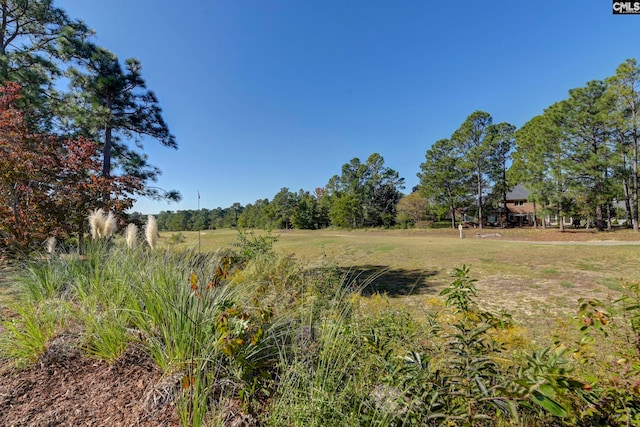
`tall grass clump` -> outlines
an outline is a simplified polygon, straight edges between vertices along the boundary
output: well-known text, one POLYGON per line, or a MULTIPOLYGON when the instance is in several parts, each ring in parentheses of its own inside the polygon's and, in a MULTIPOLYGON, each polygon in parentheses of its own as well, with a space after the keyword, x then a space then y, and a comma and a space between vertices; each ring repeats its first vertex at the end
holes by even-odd
POLYGON ((298 315, 292 318, 285 341, 280 342, 280 374, 277 388, 280 392, 271 407, 268 425, 302 425, 309 426, 332 425, 356 425, 361 422, 361 417, 368 398, 367 377, 368 358, 363 349, 362 332, 354 319, 352 296, 359 293, 361 288, 355 289, 327 270, 322 269, 315 272, 316 277, 305 277, 311 282, 316 281, 334 289, 323 289, 321 294, 313 283, 308 283, 299 296, 298 315), (328 300, 322 301, 326 295, 331 295, 328 300))
POLYGON ((59 297, 62 293, 68 289, 71 283, 68 268, 68 263, 60 257, 55 254, 45 260, 39 257, 23 263, 20 268, 21 274, 16 275, 12 278, 19 298, 23 300, 39 303, 49 299, 59 297))
POLYGON ((23 367, 38 360, 46 351, 48 343, 63 326, 66 317, 64 313, 65 305, 30 304, 18 303, 9 307, 17 316, 1 323, 5 331, 0 337, 0 353, 3 358, 11 358, 17 367, 23 367))
POLYGON ((127 227, 125 231, 125 239, 127 246, 130 250, 134 250, 137 246, 138 232, 138 228, 135 224, 131 223, 126 226, 127 227))
POLYGON ((145 228, 145 237, 148 244, 153 251, 157 246, 158 234, 158 228, 156 218, 152 215, 148 215, 148 219, 145 228))
POLYGON ((114 214, 110 211, 107 213, 101 208, 91 212, 88 217, 90 232, 92 239, 108 238, 114 235, 117 230, 117 222, 114 214))

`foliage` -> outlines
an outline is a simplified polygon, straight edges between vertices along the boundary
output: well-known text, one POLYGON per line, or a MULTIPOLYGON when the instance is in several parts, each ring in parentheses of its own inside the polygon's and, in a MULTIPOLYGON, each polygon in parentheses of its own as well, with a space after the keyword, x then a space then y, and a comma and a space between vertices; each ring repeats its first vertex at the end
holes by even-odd
MULTIPOLYGON (((126 145, 125 141, 143 135, 156 139, 164 146, 176 149, 177 144, 162 116, 162 112, 156 96, 153 91, 148 90, 141 74, 142 67, 138 59, 131 58, 126 60, 124 71, 117 56, 107 50, 85 39, 65 38, 61 50, 66 60, 72 64, 66 74, 70 82, 71 91, 67 95, 65 101, 65 112, 70 119, 66 123, 69 132, 86 136, 102 142, 102 175, 109 177, 112 172, 112 157, 125 175, 134 176, 143 182, 155 181, 159 173, 158 169, 147 164, 145 155, 132 149, 126 145)), ((146 185, 144 194, 153 197, 167 197, 171 199, 180 199, 176 192, 159 193, 158 189, 146 185)), ((142 148, 141 142, 136 142, 137 147, 142 148)))
POLYGON ((86 212, 101 205, 120 212, 132 205, 129 195, 140 188, 139 181, 129 176, 105 178, 99 175, 98 146, 91 141, 83 138, 64 140, 53 136, 31 132, 17 103, 21 96, 19 87, 13 83, 0 88, 0 206, 0 247, 23 250, 40 243, 50 236, 67 237, 72 233, 81 233, 86 222, 86 212))
POLYGON ((25 251, 50 236, 64 238, 76 232, 81 246, 87 211, 101 207, 120 213, 132 206, 132 196, 141 195, 177 200, 178 192, 158 189, 149 185, 161 172, 149 164, 140 143, 136 138, 137 150, 131 149, 124 141, 143 134, 159 139, 163 145, 175 148, 176 144, 163 119, 155 94, 146 88, 139 61, 127 59, 125 72, 115 55, 92 42, 93 31, 80 21, 72 19, 50 0, 19 1, 7 0, 0 3, 0 84, 2 88, 0 131, 3 144, 0 148, 0 195, 1 217, 0 246, 10 246, 13 251, 25 251), (111 172, 111 156, 117 160, 117 173, 111 172))
POLYGON ((420 165, 421 171, 417 175, 420 180, 419 191, 425 197, 446 208, 451 218, 451 227, 455 228, 456 209, 464 206, 468 200, 468 191, 469 179, 463 166, 461 157, 456 153, 452 141, 448 139, 443 139, 435 142, 425 154, 425 162, 420 165))
POLYGON ((341 176, 336 175, 332 177, 326 187, 327 196, 330 201, 329 215, 332 225, 351 228, 384 226, 388 227, 392 225, 395 218, 396 206, 401 197, 400 189, 404 188, 404 178, 400 178, 398 173, 389 167, 384 166, 384 159, 380 154, 374 153, 368 157, 366 163, 362 163, 358 158, 353 158, 350 162, 343 165, 341 176))
POLYGON ((569 90, 568 97, 548 107, 541 116, 534 117, 517 132, 514 161, 509 172, 510 179, 521 181, 531 190, 534 201, 562 216, 567 215, 581 216, 593 220, 598 230, 610 229, 614 215, 612 205, 617 201, 624 201, 627 219, 637 231, 638 153, 638 71, 636 61, 629 59, 619 66, 615 75, 605 80, 590 81, 585 86, 569 90))
POLYGON ((463 266, 454 270, 450 275, 456 279, 439 294, 446 297, 446 306, 452 306, 460 312, 466 313, 470 310, 473 299, 477 293, 477 289, 473 283, 477 280, 471 278, 469 273, 471 269, 467 266, 463 265, 463 266))
POLYGON ((48 131, 52 129, 58 106, 58 93, 55 86, 62 73, 64 66, 60 52, 60 40, 64 38, 69 40, 82 39, 91 36, 91 31, 82 22, 69 18, 64 10, 54 6, 51 0, 22 1, 18 0, 6 0, 0 3, 0 15, 2 19, 0 30, 0 86, 12 82, 22 86, 24 97, 20 102, 20 107, 27 107, 30 113, 27 119, 30 124, 48 131))
POLYGON ((404 228, 408 228, 410 226, 417 226, 422 225, 424 220, 426 219, 428 206, 429 204, 427 199, 422 196, 417 192, 414 192, 405 196, 398 202, 396 222, 404 228))
POLYGON ((238 230, 237 242, 233 245, 238 248, 238 252, 241 257, 246 260, 250 260, 256 258, 257 256, 271 252, 274 243, 278 240, 278 236, 272 236, 270 232, 266 232, 264 235, 257 235, 252 231, 248 232, 244 230, 238 230))
POLYGON ((213 419, 225 424, 224 402, 236 401, 245 418, 258 425, 269 425, 484 426, 633 425, 638 416, 638 357, 635 326, 639 311, 637 285, 627 284, 624 298, 610 306, 593 299, 581 300, 573 331, 554 339, 551 345, 514 345, 507 338, 516 324, 508 315, 483 311, 476 301, 479 291, 467 265, 455 269, 440 301, 418 318, 383 294, 364 297, 359 291, 367 284, 349 282, 336 266, 327 264, 311 269, 273 251, 271 237, 240 233, 238 247, 213 253, 165 251, 128 247, 123 239, 98 239, 88 242, 84 256, 57 253, 30 261, 17 281, 19 302, 12 309, 17 316, 4 322, 2 352, 18 363, 30 363, 54 350, 55 336, 73 333, 80 349, 91 356, 115 363, 129 345, 140 346, 177 385, 173 395, 184 426, 205 425, 213 419), (614 355, 602 354, 602 349, 613 349, 614 355))
POLYGON ((617 140, 617 154, 621 156, 617 174, 621 178, 628 214, 633 224, 634 231, 638 231, 638 193, 639 189, 638 178, 638 146, 640 135, 640 68, 637 63, 636 59, 628 59, 616 69, 616 74, 607 80, 607 89, 613 96, 615 105, 614 120, 614 136, 617 140))
POLYGON ((52 304, 17 304, 11 307, 18 317, 1 322, 6 332, 0 337, 0 355, 11 358, 18 367, 25 366, 36 361, 45 354, 47 347, 64 318, 59 312, 64 310, 64 306, 58 307, 52 304))

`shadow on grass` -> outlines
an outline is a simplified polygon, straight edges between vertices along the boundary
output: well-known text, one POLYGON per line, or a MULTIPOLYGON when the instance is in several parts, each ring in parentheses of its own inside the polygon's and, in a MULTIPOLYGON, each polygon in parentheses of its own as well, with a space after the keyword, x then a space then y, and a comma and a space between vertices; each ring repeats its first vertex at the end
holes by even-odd
POLYGON ((341 268, 340 271, 346 278, 345 283, 353 287, 364 286, 362 293, 365 295, 370 295, 376 293, 386 294, 391 297, 397 297, 418 294, 428 294, 436 292, 432 285, 427 284, 427 278, 437 275, 437 271, 395 269, 390 269, 386 266, 374 265, 366 265, 347 268, 341 268))

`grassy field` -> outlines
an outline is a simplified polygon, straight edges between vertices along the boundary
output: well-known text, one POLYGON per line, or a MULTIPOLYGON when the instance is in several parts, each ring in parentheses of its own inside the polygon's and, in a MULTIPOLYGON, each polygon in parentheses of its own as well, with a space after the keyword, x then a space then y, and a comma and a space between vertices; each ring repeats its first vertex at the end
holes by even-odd
MULTIPOLYGON (((429 303, 450 281, 449 273, 457 266, 468 265, 479 289, 478 302, 486 309, 504 309, 524 321, 548 319, 575 309, 578 298, 596 298, 606 301, 616 298, 625 282, 637 280, 637 273, 640 262, 640 236, 625 230, 602 233, 586 230, 569 230, 563 233, 556 230, 510 229, 504 230, 483 230, 484 234, 499 233, 500 237, 476 238, 480 230, 466 229, 462 240, 457 230, 386 230, 353 231, 331 230, 309 231, 289 230, 272 232, 278 239, 274 246, 275 251, 294 257, 310 267, 328 263, 336 265, 352 278, 358 276, 360 281, 376 276, 366 292, 384 292, 419 315, 422 305, 429 303)), ((235 230, 216 230, 200 232, 201 251, 207 251, 231 246, 239 233, 235 230)), ((178 248, 198 248, 198 232, 183 232, 182 243, 176 243, 176 233, 162 233, 161 244, 178 248)), ((256 236, 265 233, 256 230, 256 236)))
POLYGON ((462 240, 457 230, 263 231, 240 233, 234 230, 161 234, 160 248, 126 245, 122 237, 90 241, 83 255, 61 252, 38 257, 16 268, 0 285, 8 290, 0 304, 0 425, 38 425, 55 420, 56 425, 77 425, 88 412, 103 424, 194 426, 214 425, 433 426, 640 426, 640 365, 638 347, 640 340, 640 288, 635 281, 640 252, 639 236, 625 230, 598 234, 589 230, 482 230, 467 229, 462 240), (578 309, 581 298, 592 300, 578 309), (90 398, 76 398, 91 390, 90 398))

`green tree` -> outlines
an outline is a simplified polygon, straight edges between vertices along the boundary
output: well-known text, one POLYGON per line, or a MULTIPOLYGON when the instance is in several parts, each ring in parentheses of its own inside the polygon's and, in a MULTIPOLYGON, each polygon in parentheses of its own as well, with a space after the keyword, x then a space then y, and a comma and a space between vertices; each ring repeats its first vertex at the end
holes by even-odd
POLYGON ((328 216, 324 213, 319 201, 316 197, 307 191, 300 190, 298 194, 298 201, 292 213, 291 219, 293 226, 297 229, 319 229, 328 226, 328 216))
POLYGON ((297 194, 290 192, 288 188, 283 187, 274 197, 270 203, 266 213, 270 224, 271 228, 284 229, 292 228, 291 218, 297 203, 297 194))
MULTIPOLYGON (((489 161, 490 167, 488 174, 489 180, 493 182, 493 194, 500 199, 503 210, 506 206, 506 196, 513 186, 507 178, 508 162, 515 143, 514 136, 516 128, 512 125, 505 122, 492 125, 491 136, 492 140, 490 144, 493 148, 489 161)), ((500 225, 504 225, 506 217, 500 216, 500 225)))
MULTIPOLYGON (((515 134, 515 150, 512 155, 513 161, 508 171, 508 178, 510 182, 523 184, 530 192, 529 199, 539 208, 544 212, 551 208, 559 218, 563 218, 570 205, 566 190, 567 173, 561 164, 562 148, 559 131, 551 119, 551 114, 547 112, 528 121, 515 134)), ((563 223, 561 219, 559 227, 563 228, 563 223)), ((546 221, 542 221, 542 225, 546 228, 546 221)))
POLYGON ((331 222, 334 226, 345 228, 356 228, 362 225, 361 204, 355 194, 346 193, 334 195, 329 214, 331 222))
POLYGON ((188 224, 188 231, 194 231, 207 230, 209 227, 209 221, 210 217, 207 209, 199 209, 191 212, 190 218, 188 224))
POLYGON ((568 99, 555 104, 550 109, 553 119, 561 134, 561 138, 564 167, 569 173, 568 188, 580 203, 588 217, 595 216, 596 226, 601 232, 605 228, 604 209, 611 204, 613 197, 612 169, 613 164, 611 131, 613 127, 612 100, 607 91, 607 84, 602 81, 591 81, 584 87, 570 90, 568 99))
POLYGON ((224 214, 222 220, 222 228, 230 228, 238 226, 238 220, 244 209, 244 207, 238 202, 234 202, 232 206, 224 210, 224 214))
POLYGON ((269 228, 269 221, 267 213, 270 204, 268 199, 258 199, 255 203, 246 205, 239 216, 238 221, 238 226, 242 228, 260 228, 264 229, 269 228))
POLYGON ((165 226, 168 231, 183 231, 187 230, 189 218, 190 216, 187 211, 177 211, 171 214, 167 219, 165 226))
POLYGON ((31 124, 36 123, 45 131, 52 131, 51 121, 53 117, 58 96, 54 88, 57 81, 61 76, 65 64, 61 60, 59 48, 61 39, 76 40, 88 37, 91 33, 82 22, 71 20, 63 10, 53 6, 53 0, 0 0, 0 84, 15 82, 23 87, 20 104, 23 108, 28 105, 30 113, 28 120, 31 124))
POLYGON ((134 176, 147 183, 143 196, 154 198, 166 198, 170 200, 180 200, 180 195, 175 191, 163 191, 148 184, 156 180, 160 171, 147 162, 147 156, 143 152, 142 137, 149 137, 158 141, 164 146, 176 149, 177 144, 165 121, 157 98, 153 91, 148 89, 141 73, 142 69, 140 62, 135 58, 126 59, 124 71, 115 54, 90 42, 74 38, 64 41, 63 50, 68 60, 77 65, 68 69, 67 76, 70 83, 70 92, 66 97, 65 112, 68 119, 65 123, 68 130, 75 133, 89 136, 102 142, 103 161, 102 168, 103 177, 111 175, 114 164, 119 168, 122 174, 134 176), (137 150, 127 144, 134 139, 137 150))
POLYGON ((455 148, 462 153, 464 161, 468 166, 468 170, 472 171, 474 181, 476 204, 478 212, 478 217, 479 227, 482 228, 483 224, 483 209, 485 202, 485 198, 489 184, 489 174, 493 167, 491 163, 491 157, 495 148, 493 145, 494 140, 493 135, 492 118, 489 113, 481 111, 476 111, 468 116, 459 128, 453 134, 451 138, 455 148))
POLYGON ((425 162, 420 165, 421 171, 417 175, 420 180, 419 191, 427 199, 448 209, 451 219, 452 228, 456 227, 455 215, 456 209, 464 205, 468 200, 469 176, 464 167, 460 152, 456 150, 452 141, 448 139, 442 139, 435 142, 425 155, 425 162))
POLYGON ((158 230, 162 231, 166 231, 168 230, 167 223, 168 219, 172 216, 173 212, 171 211, 160 211, 158 215, 156 217, 156 221, 158 228, 158 230))
POLYGON ((397 204, 402 196, 401 190, 404 186, 404 179, 394 170, 385 166, 383 157, 375 153, 370 155, 364 164, 357 158, 353 158, 350 162, 343 165, 341 176, 336 175, 331 178, 325 189, 330 200, 329 214, 332 224, 344 227, 357 227, 388 226, 392 225, 395 218, 397 204))
POLYGON ((638 232, 638 191, 638 146, 640 135, 640 68, 635 59, 628 59, 616 69, 616 74, 608 79, 608 89, 613 95, 616 108, 616 113, 615 117, 619 131, 619 137, 618 152, 621 153, 623 165, 623 184, 625 191, 625 197, 627 209, 630 214, 634 231, 638 232), (627 177, 630 177, 631 185, 631 194, 629 194, 627 177))

